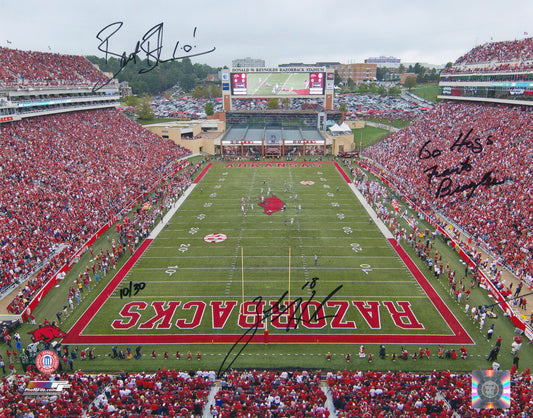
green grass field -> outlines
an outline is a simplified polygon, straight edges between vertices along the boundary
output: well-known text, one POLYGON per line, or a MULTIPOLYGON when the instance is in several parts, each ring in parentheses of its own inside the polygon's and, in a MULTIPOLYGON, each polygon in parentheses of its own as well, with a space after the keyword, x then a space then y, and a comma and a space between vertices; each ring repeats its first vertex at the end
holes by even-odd
POLYGON ((295 96, 304 94, 309 95, 309 73, 247 73, 247 96, 256 96, 260 97, 269 96, 295 96))
MULTIPOLYGON (((369 223, 369 216, 356 200, 332 164, 322 164, 318 167, 300 168, 228 168, 223 164, 214 164, 196 189, 131 270, 125 280, 102 307, 84 331, 84 335, 101 334, 104 328, 119 334, 152 334, 158 325, 147 323, 156 313, 149 305, 154 301, 179 301, 169 327, 163 333, 176 334, 242 334, 242 317, 237 309, 233 309, 223 328, 213 333, 209 305, 183 310, 186 303, 192 301, 235 301, 239 303, 262 297, 268 307, 288 291, 285 300, 308 300, 311 294, 309 279, 317 277, 314 301, 322 301, 336 286, 343 285, 332 299, 346 301, 409 301, 417 318, 425 317, 428 325, 412 331, 419 334, 446 334, 447 326, 376 226, 369 223), (112 330, 110 320, 121 320, 119 313, 127 301, 141 301, 146 308, 131 310, 140 313, 134 327, 112 330), (288 206, 286 210, 267 215, 258 204, 261 195, 266 196, 268 188, 288 206), (126 299, 120 297, 120 289, 130 283, 145 283, 145 287, 136 296, 126 299), (202 319, 194 328, 176 326, 176 320, 192 323, 199 309, 206 309, 202 319), (217 243, 206 243, 203 238, 210 234, 226 234, 227 240, 217 243), (246 217, 241 210, 241 199, 249 200, 246 217), (314 185, 302 185, 299 181, 313 181, 314 185), (383 286, 389 290, 384 296, 379 289, 383 286), (318 258, 318 266, 313 262, 316 254, 318 258)), ((290 335, 343 333, 379 334, 404 333, 381 306, 379 329, 372 329, 353 306, 344 317, 344 322, 354 322, 354 327, 334 330, 330 321, 316 321, 312 324, 301 323, 290 335)), ((285 327, 276 323, 289 322, 285 314, 283 320, 271 322, 270 337, 287 333, 285 327)), ((325 307, 325 316, 333 317, 336 307, 325 307)), ((250 314, 246 320, 251 323, 254 318, 250 314)))
POLYGON ((365 116, 364 120, 367 121, 385 124, 386 125, 391 125, 391 123, 393 127, 401 129, 406 127, 410 125, 412 122, 411 120, 391 119, 383 118, 366 118, 365 116))
POLYGON ((432 102, 437 102, 438 86, 439 85, 422 85, 415 88, 411 89, 411 92, 416 95, 422 98, 432 102))
POLYGON ((357 129, 353 129, 355 146, 358 150, 362 142, 363 149, 375 143, 379 142, 380 139, 390 133, 388 130, 386 130, 372 126, 367 125, 363 128, 357 129))
MULTIPOLYGON (((243 368, 309 367, 338 369, 377 368, 412 370, 450 369, 467 371, 488 366, 484 359, 492 346, 464 312, 464 302, 460 305, 449 296, 447 280, 428 277, 428 281, 474 341, 469 347, 471 357, 468 361, 439 359, 435 356, 439 339, 454 336, 449 325, 378 228, 332 163, 287 164, 283 167, 263 162, 258 164, 220 163, 213 165, 112 293, 96 312, 93 301, 113 279, 111 273, 100 284, 91 283, 91 290, 60 325, 63 330, 82 329, 83 342, 70 345, 77 348, 96 347, 97 360, 75 361, 75 367, 88 371, 153 370, 162 367, 184 369, 199 368, 223 369, 229 366, 243 368), (412 352, 420 346, 429 346, 434 355, 430 360, 392 362, 379 359, 372 364, 355 358, 360 344, 365 344, 367 351, 376 354, 380 343, 385 343, 389 354, 405 346, 412 352), (140 343, 144 356, 139 360, 116 360, 108 356, 112 346, 135 348, 140 343), (268 216, 257 202, 268 195, 268 187, 287 207, 268 216), (254 312, 259 300, 264 303, 256 338, 248 346, 238 337, 248 335, 258 317, 254 312), (175 360, 176 351, 202 353, 202 361, 175 360), (288 313, 271 311, 278 300, 288 313), (266 344, 262 325, 268 322, 269 336, 266 344), (405 307, 413 313, 412 318, 401 314, 405 307), (352 363, 346 364, 345 353, 352 353, 352 363), (246 216, 241 212, 242 198, 246 201, 246 216), (161 358, 164 351, 171 353, 169 361, 161 358), (325 360, 328 351, 333 355, 331 363, 325 360), (153 349, 159 354, 155 360, 150 357, 153 349), (133 295, 126 294, 131 282, 133 295)), ((68 289, 77 274, 90 264, 90 254, 86 253, 63 282, 51 291, 35 311, 38 324, 46 318, 55 320, 55 312, 63 307, 68 289)), ((514 328, 501 316, 495 320, 497 335, 503 335, 505 347, 499 358, 503 368, 511 366, 510 345, 514 328)), ((458 273, 463 269, 454 251, 438 240, 433 244, 458 273)), ((491 301, 482 290, 473 289, 471 304, 487 304, 491 301)), ((428 269, 408 245, 405 249, 424 274, 428 269)), ((115 234, 111 233, 95 244, 96 251, 107 246, 115 234)), ((35 328, 26 323, 20 330, 24 344, 30 342, 26 333, 35 328)), ((522 349, 524 365, 531 360, 531 350, 522 349)), ((457 350, 460 344, 446 344, 457 350)))

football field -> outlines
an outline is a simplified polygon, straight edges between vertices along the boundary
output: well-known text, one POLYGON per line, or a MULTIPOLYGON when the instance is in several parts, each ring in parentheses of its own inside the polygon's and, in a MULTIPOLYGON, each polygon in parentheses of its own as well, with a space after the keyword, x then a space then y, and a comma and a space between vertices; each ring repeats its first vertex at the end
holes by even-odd
POLYGON ((274 343, 281 344, 376 344, 385 343, 408 344, 473 344, 471 338, 416 266, 396 243, 387 228, 359 198, 358 193, 340 166, 329 162, 211 163, 178 203, 174 214, 169 214, 108 284, 69 332, 63 344, 196 344, 274 343))
POLYGON ((247 84, 248 95, 262 97, 260 96, 279 95, 309 95, 309 73, 248 73, 247 84))

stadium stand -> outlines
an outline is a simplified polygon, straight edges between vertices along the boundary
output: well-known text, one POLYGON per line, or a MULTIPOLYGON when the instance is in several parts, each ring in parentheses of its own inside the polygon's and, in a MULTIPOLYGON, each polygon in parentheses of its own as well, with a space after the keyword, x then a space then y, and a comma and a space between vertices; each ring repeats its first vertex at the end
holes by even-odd
POLYGON ((482 68, 490 68, 491 64, 503 63, 512 61, 521 62, 533 60, 533 38, 523 38, 525 39, 517 40, 496 42, 492 42, 481 45, 474 48, 464 55, 458 58, 454 64, 455 66, 471 64, 483 64, 482 68))
POLYGON ((424 208, 440 212, 472 235, 475 246, 482 246, 498 257, 519 276, 531 280, 532 271, 533 238, 528 233, 533 227, 531 188, 533 147, 528 139, 533 133, 530 113, 522 108, 502 105, 484 104, 443 103, 405 129, 391 135, 388 139, 365 150, 364 155, 378 162, 398 182, 398 186, 414 201, 424 208), (506 180, 503 184, 491 187, 478 187, 471 198, 467 199, 464 192, 436 197, 435 192, 440 179, 436 177, 430 179, 431 167, 437 164, 440 175, 446 168, 458 170, 468 156, 471 169, 452 173, 457 184, 477 182, 490 170, 495 178, 506 180), (460 152, 449 149, 461 133, 466 136, 470 129, 476 129, 471 139, 480 138, 484 148, 482 152, 475 154, 465 148, 460 152), (443 151, 437 158, 420 159, 421 150, 428 140, 428 149, 443 151))
MULTIPOLYGON (((20 313, 33 293, 102 225, 128 205, 132 199, 179 164, 176 160, 188 152, 151 134, 113 110, 97 110, 41 117, 0 125, 0 141, 3 150, 0 159, 0 287, 5 289, 33 271, 36 266, 56 251, 47 268, 30 280, 11 308, 12 312, 20 313), (67 243, 65 248, 51 247, 50 243, 67 243)), ((214 416, 329 416, 333 411, 340 417, 421 416, 443 417, 528 416, 533 415, 530 370, 512 377, 512 403, 509 412, 470 410, 470 376, 436 371, 428 375, 402 372, 328 372, 326 394, 321 387, 323 381, 319 372, 232 372, 217 383, 214 372, 183 373, 164 369, 152 374, 89 375, 82 372, 56 374, 51 379, 67 381, 71 386, 61 396, 27 399, 23 394, 28 382, 42 378, 33 372, 3 376, 0 405, 4 417, 92 416, 97 417, 124 416, 202 416, 209 412, 214 416), (325 408, 327 394, 332 395, 336 411, 325 408)), ((519 108, 490 105, 457 104, 441 104, 412 125, 366 152, 398 180, 398 187, 424 208, 439 210, 475 237, 475 246, 482 245, 503 258, 509 267, 530 279, 532 272, 531 262, 533 221, 531 179, 532 174, 531 115, 519 108), (484 139, 491 134, 494 145, 480 156, 470 159, 473 169, 463 175, 462 181, 468 182, 489 168, 507 181, 497 188, 478 189, 470 200, 454 196, 435 198, 418 157, 420 147, 430 139, 433 147, 444 150, 460 131, 466 132, 475 125, 484 139)), ((108 79, 83 58, 0 48, 0 86, 61 85, 87 85, 108 79)), ((511 61, 518 54, 529 60, 533 51, 530 38, 475 48, 457 61, 456 65, 511 61)), ((187 183, 183 179, 162 186, 160 201, 166 206, 187 183)), ((143 234, 157 212, 133 217, 134 234, 143 234)), ((441 167, 456 167, 465 156, 448 152, 439 157, 441 167)))
MULTIPOLYGON (((328 375, 328 383, 332 393, 338 417, 375 417, 396 416, 400 415, 406 417, 446 417, 455 416, 472 417, 501 416, 500 411, 492 409, 476 410, 471 409, 471 376, 453 374, 448 371, 434 372, 428 375, 403 372, 358 372, 345 371, 328 375)), ((514 374, 511 387, 513 403, 505 416, 512 416, 519 417, 531 410, 529 403, 532 393, 523 389, 532 382, 528 370, 520 375, 514 374)))
POLYGON ((97 82, 104 83, 110 79, 100 71, 84 57, 32 51, 24 51, 0 47, 0 87, 33 86, 84 85, 93 85, 97 82))
POLYGON ((314 373, 306 371, 298 372, 283 372, 265 371, 260 373, 254 370, 248 373, 231 372, 221 382, 222 388, 215 394, 215 403, 210 410, 213 415, 222 418, 234 416, 295 417, 329 417, 329 411, 325 406, 326 396, 320 385, 321 381, 320 372, 314 373))
MULTIPOLYGON (((104 252, 103 248, 100 253, 95 255, 94 262, 86 266, 86 272, 77 279, 81 286, 76 289, 72 288, 67 302, 72 309, 75 301, 79 303, 80 292, 83 291, 83 285, 88 286, 93 279, 98 283, 99 278, 105 277, 110 270, 115 268, 117 261, 129 251, 129 256, 139 246, 163 214, 165 210, 172 206, 191 183, 191 177, 202 163, 198 163, 181 170, 179 176, 173 176, 157 188, 151 200, 143 204, 143 209, 133 213, 131 219, 126 215, 116 227, 120 229, 118 242, 111 241, 104 252)), ((21 313, 31 298, 40 290, 47 276, 41 274, 28 280, 27 284, 22 288, 8 306, 8 311, 21 313)), ((46 272, 53 274, 59 266, 57 262, 47 267, 46 272)), ((88 248, 91 253, 93 248, 88 248)))
MULTIPOLYGON (((67 260, 68 256, 114 215, 118 214, 130 202, 168 172, 181 164, 178 159, 187 155, 187 151, 152 134, 114 110, 96 110, 81 112, 46 116, 0 125, 0 138, 3 150, 0 160, 1 173, 0 206, 0 253, 1 287, 5 288, 32 272, 35 266, 47 257, 57 244, 66 244, 58 263, 51 264, 48 274, 67 260)), ((28 283, 29 287, 39 286, 42 277, 28 283)), ((13 306, 13 312, 20 313, 23 305, 13 306)))
POLYGON ((399 416, 408 417, 520 417, 531 416, 532 410, 531 378, 529 369, 520 374, 513 374, 511 382, 511 408, 505 411, 494 409, 475 410, 470 408, 471 390, 471 376, 443 371, 434 371, 428 374, 418 374, 406 372, 348 371, 330 372, 322 379, 320 373, 302 372, 232 372, 221 380, 216 380, 214 371, 181 372, 163 369, 153 374, 122 372, 118 375, 97 374, 93 375, 79 371, 72 374, 60 373, 52 376, 51 381, 66 381, 70 386, 60 396, 24 398, 24 391, 30 381, 40 379, 40 375, 29 372, 24 375, 15 374, 2 380, 1 408, 6 417, 31 416, 49 417, 56 416, 72 417, 79 416, 105 417, 116 416, 144 417, 149 416, 197 417, 212 415, 216 417, 328 417, 333 413, 342 418, 399 416), (332 410, 323 407, 328 394, 333 398, 332 410))
POLYGON ((0 408, 5 416, 74 417, 84 416, 100 417, 123 416, 163 416, 182 417, 201 416, 212 382, 209 374, 200 371, 192 375, 183 372, 161 370, 153 374, 134 374, 122 373, 116 376, 101 375, 87 375, 80 371, 72 374, 57 374, 52 380, 67 381, 70 386, 60 396, 27 398, 22 395, 29 381, 40 380, 40 374, 30 373, 12 378, 4 378, 2 382, 2 391, 3 395, 0 399, 0 408))

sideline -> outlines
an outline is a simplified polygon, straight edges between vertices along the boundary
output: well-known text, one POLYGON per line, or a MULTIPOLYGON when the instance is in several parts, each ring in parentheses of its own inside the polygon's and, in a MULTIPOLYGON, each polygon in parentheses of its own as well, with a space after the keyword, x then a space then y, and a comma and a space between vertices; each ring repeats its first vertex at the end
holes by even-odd
POLYGON ((168 223, 183 203, 188 197, 192 192, 196 186, 196 184, 192 183, 172 207, 164 216, 161 221, 157 224, 149 235, 147 239, 154 240, 162 230, 168 223))
MULTIPOLYGON (((466 344, 474 344, 473 340, 461 323, 444 302, 441 297, 435 290, 427 278, 419 269, 414 262, 397 242, 392 233, 386 226, 360 192, 352 181, 347 180, 350 188, 356 196, 373 221, 388 241, 396 253, 421 287, 450 329, 454 333, 453 337, 448 337, 457 340, 449 343, 465 344, 465 340, 467 340, 466 344)), ((337 163, 336 166, 342 176, 347 179, 347 176, 342 168, 337 163)), ((428 343, 434 336, 430 335, 425 337, 428 343)))
MULTIPOLYGON (((363 169, 373 174, 389 187, 399 194, 404 202, 411 206, 415 212, 424 216, 424 220, 439 232, 450 239, 451 245, 459 254, 459 255, 469 267, 473 267, 474 263, 470 256, 465 253, 464 246, 469 246, 467 243, 469 236, 461 228, 457 228, 454 223, 449 220, 439 212, 435 212, 435 217, 427 213, 421 209, 413 202, 391 181, 364 162, 359 161, 356 164, 363 169), (452 225, 459 233, 459 238, 456 237, 444 227, 439 224, 435 218, 436 216, 439 221, 445 221, 448 225, 452 225)), ((533 328, 531 320, 533 310, 528 317, 528 310, 522 309, 508 302, 492 282, 493 277, 490 273, 488 265, 486 269, 480 269, 484 282, 484 287, 505 315, 508 316, 512 323, 517 328, 514 332, 522 332, 530 341, 533 341, 533 328)), ((533 283, 528 283, 518 278, 506 267, 499 263, 495 257, 491 254, 482 246, 477 247, 482 254, 492 262, 497 262, 504 270, 500 270, 502 275, 500 280, 505 284, 510 281, 514 284, 522 283, 528 286, 529 290, 533 289, 533 283)), ((533 301, 533 295, 525 296, 527 303, 533 301)), ((367 159, 374 164, 376 164, 373 160, 367 159)))
POLYGON ((372 220, 380 230, 383 235, 384 235, 386 239, 394 239, 393 235, 376 213, 353 183, 350 183, 349 186, 367 212, 370 216, 372 220))

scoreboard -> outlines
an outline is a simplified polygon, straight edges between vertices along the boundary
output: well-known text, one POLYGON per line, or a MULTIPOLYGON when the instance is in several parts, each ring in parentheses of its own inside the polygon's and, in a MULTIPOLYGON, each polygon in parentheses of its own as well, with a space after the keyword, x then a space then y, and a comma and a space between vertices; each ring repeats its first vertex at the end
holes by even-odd
POLYGON ((247 93, 247 73, 234 73, 231 75, 232 81, 232 91, 234 95, 246 95, 247 93))
POLYGON ((312 95, 316 94, 321 95, 324 93, 324 73, 310 73, 309 75, 310 87, 310 94, 312 95))
POLYGON ((233 99, 294 99, 307 98, 323 100, 323 108, 330 111, 333 107, 334 87, 334 70, 325 67, 315 66, 288 66, 284 67, 236 67, 221 70, 223 108, 226 112, 233 109, 233 99))
POLYGON ((303 96, 323 96, 325 91, 325 82, 326 74, 323 68, 319 68, 314 71, 301 71, 301 69, 282 68, 277 71, 270 71, 266 69, 257 68, 252 71, 249 69, 241 71, 235 71, 235 69, 229 74, 231 89, 231 94, 235 96, 252 97, 267 97, 290 96, 294 97, 303 96))

